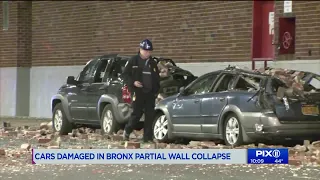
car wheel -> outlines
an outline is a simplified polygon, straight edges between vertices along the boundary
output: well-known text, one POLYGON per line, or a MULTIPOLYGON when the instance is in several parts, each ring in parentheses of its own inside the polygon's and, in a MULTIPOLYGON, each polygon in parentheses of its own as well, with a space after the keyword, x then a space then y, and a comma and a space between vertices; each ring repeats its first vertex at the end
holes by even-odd
POLYGON ((118 133, 116 132, 118 131, 120 126, 116 120, 114 116, 113 109, 112 111, 112 107, 109 103, 108 105, 106 105, 103 111, 101 118, 101 132, 104 136, 104 134, 111 135, 114 133, 118 133))
POLYGON ((58 103, 54 108, 53 112, 52 123, 54 132, 59 132, 60 135, 65 135, 71 132, 73 128, 73 126, 68 120, 66 117, 66 116, 61 103, 58 103))
POLYGON ((241 124, 237 116, 233 115, 229 115, 226 119, 224 125, 224 140, 226 145, 231 146, 238 146, 243 144, 243 141, 241 124))
POLYGON ((161 113, 157 115, 153 123, 153 133, 154 139, 155 139, 160 142, 167 142, 169 141, 168 137, 169 131, 168 118, 167 120, 167 116, 161 113))

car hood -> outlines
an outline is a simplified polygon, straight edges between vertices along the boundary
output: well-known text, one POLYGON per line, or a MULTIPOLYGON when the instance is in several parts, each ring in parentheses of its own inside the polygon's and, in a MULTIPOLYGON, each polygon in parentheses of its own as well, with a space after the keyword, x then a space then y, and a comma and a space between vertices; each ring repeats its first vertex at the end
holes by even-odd
POLYGON ((157 106, 169 104, 167 103, 170 103, 177 98, 179 94, 174 94, 176 95, 169 96, 161 100, 157 103, 157 106))

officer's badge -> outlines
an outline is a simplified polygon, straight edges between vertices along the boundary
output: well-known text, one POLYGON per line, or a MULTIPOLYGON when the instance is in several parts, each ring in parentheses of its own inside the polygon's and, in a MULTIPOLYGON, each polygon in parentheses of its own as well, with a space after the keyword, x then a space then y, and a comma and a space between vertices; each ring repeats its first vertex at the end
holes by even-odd
POLYGON ((132 99, 134 102, 136 99, 136 97, 134 93, 132 99))
POLYGON ((153 72, 156 72, 156 68, 152 69, 155 71, 153 72))

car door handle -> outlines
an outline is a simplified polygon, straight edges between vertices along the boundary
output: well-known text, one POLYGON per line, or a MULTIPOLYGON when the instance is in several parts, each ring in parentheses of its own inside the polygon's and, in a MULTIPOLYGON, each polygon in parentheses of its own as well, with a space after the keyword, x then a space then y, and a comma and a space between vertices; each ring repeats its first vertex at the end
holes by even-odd
POLYGON ((219 98, 219 99, 222 103, 225 99, 226 98, 219 98))
POLYGON ((194 103, 199 103, 200 101, 201 100, 198 99, 194 100, 194 103))

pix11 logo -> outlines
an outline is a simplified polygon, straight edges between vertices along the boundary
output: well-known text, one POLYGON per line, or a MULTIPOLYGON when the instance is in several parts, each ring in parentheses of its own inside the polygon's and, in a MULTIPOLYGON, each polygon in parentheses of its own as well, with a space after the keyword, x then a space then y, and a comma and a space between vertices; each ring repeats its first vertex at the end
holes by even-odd
POLYGON ((288 164, 289 158, 289 153, 287 148, 262 148, 264 149, 256 148, 250 148, 252 149, 248 149, 248 164, 288 164))
POLYGON ((266 157, 271 157, 278 158, 282 155, 281 154, 280 150, 276 149, 274 150, 257 150, 256 153, 256 157, 261 157, 265 158, 266 157))

